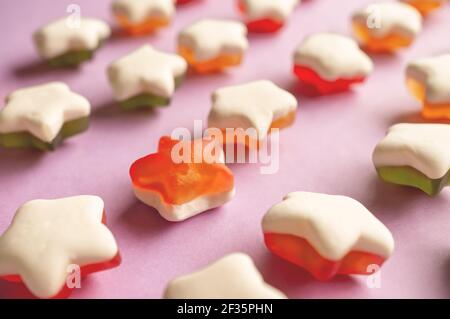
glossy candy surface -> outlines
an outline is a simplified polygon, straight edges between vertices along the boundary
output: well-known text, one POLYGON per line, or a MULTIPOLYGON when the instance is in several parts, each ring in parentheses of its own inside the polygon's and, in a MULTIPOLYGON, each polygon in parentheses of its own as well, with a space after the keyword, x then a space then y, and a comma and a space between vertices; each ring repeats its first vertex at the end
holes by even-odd
MULTIPOLYGON (((190 163, 176 163, 172 158, 172 150, 176 147, 181 147, 180 141, 170 139, 170 137, 162 137, 159 143, 158 152, 142 158, 133 163, 130 169, 130 175, 134 186, 147 190, 156 192, 160 194, 166 203, 179 205, 190 201, 200 196, 228 192, 233 189, 234 181, 231 171, 222 163, 206 163, 207 158, 202 155, 202 147, 206 147, 214 142, 198 140, 194 142, 181 142, 192 152, 186 157, 191 159, 190 163)), ((182 152, 176 153, 182 156, 187 155, 182 152)), ((219 154, 213 154, 214 157, 218 158, 219 154)))
MULTIPOLYGON (((167 106, 171 103, 171 98, 156 95, 148 93, 144 93, 137 96, 128 99, 124 101, 120 101, 119 103, 122 109, 127 111, 132 110, 145 108, 146 109, 152 109, 156 107, 162 107, 167 106)), ((175 78, 175 89, 179 87, 183 81, 184 76, 180 76, 175 78)))
POLYGON ((74 135, 79 134, 87 130, 89 126, 89 117, 84 117, 84 118, 73 120, 68 122, 64 124, 60 132, 57 136, 52 142, 48 143, 43 141, 38 138, 27 132, 20 132, 8 133, 0 134, 0 146, 7 148, 28 148, 33 147, 44 151, 51 150, 55 150, 58 145, 64 140, 74 135))
MULTIPOLYGON (((276 32, 281 29, 284 25, 283 21, 278 21, 273 19, 269 17, 265 17, 267 18, 263 18, 255 20, 251 20, 246 22, 249 32, 262 33, 271 33, 276 32)), ((241 13, 245 16, 247 10, 243 2, 244 1, 238 1, 238 8, 241 13)))
POLYGON ((362 275, 368 275, 372 273, 369 266, 374 265, 380 266, 384 263, 384 258, 373 254, 357 251, 350 251, 341 261, 334 261, 323 258, 305 239, 296 236, 284 234, 265 233, 264 236, 265 243, 268 249, 275 254, 284 259, 299 266, 304 268, 316 278, 320 280, 328 280, 338 274, 349 275, 355 274, 362 275))
MULTIPOLYGON (((350 34, 349 18, 352 11, 375 0, 340 0, 334 1, 306 0, 280 34, 251 35, 252 46, 246 64, 227 75, 214 75, 200 78, 192 75, 184 89, 177 91, 170 108, 158 110, 155 114, 144 112, 123 115, 115 104, 105 108, 112 100, 111 92, 105 82, 104 68, 114 59, 134 49, 143 42, 174 52, 174 37, 176 32, 192 21, 205 16, 239 18, 234 1, 214 0, 195 1, 179 7, 173 26, 155 36, 125 39, 113 35, 112 41, 98 53, 92 62, 73 72, 51 71, 19 77, 12 70, 40 61, 30 46, 30 33, 38 24, 66 14, 63 7, 53 0, 32 1, 31 0, 5 1, 6 10, 33 17, 14 24, 15 19, 7 14, 1 23, 5 40, 13 27, 24 41, 9 41, 9 49, 1 50, 4 69, 1 85, 3 98, 9 90, 61 76, 77 91, 92 99, 94 114, 92 130, 71 140, 54 154, 40 154, 34 151, 0 150, 2 187, 16 192, 1 192, 0 229, 6 229, 16 206, 35 190, 46 196, 62 195, 61 185, 45 177, 50 174, 64 181, 77 180, 76 188, 101 194, 107 201, 108 218, 118 240, 124 260, 120 269, 94 275, 86 280, 86 289, 75 290, 72 296, 78 298, 160 298, 168 281, 173 277, 189 273, 236 249, 243 249, 251 255, 267 281, 294 298, 448 298, 448 283, 444 279, 446 254, 432 247, 447 247, 448 237, 438 235, 442 225, 450 225, 450 217, 446 193, 433 200, 413 189, 385 184, 377 178, 376 171, 370 165, 370 153, 375 143, 385 134, 388 125, 402 119, 418 120, 419 103, 407 97, 401 73, 409 59, 441 52, 449 46, 442 42, 442 30, 450 28, 447 8, 433 12, 412 50, 406 50, 393 57, 376 57, 376 72, 356 93, 309 100, 301 97, 298 118, 292 129, 280 131, 280 171, 272 177, 260 175, 256 165, 232 165, 236 180, 237 196, 223 209, 191 220, 183 224, 172 224, 148 213, 150 209, 133 198, 127 169, 133 159, 155 152, 160 136, 181 125, 192 129, 193 119, 205 119, 209 108, 209 93, 220 86, 268 77, 287 88, 295 81, 289 60, 294 45, 305 35, 316 31, 335 30, 350 34), (382 285, 380 289, 367 289, 364 278, 338 278, 326 284, 314 280, 307 272, 266 252, 258 227, 242 227, 243 220, 250 225, 258 225, 262 213, 285 192, 304 185, 311 189, 331 192, 341 190, 384 210, 374 212, 391 227, 400 247, 382 271, 382 285), (186 263, 181 245, 202 253, 186 263), (414 229, 426 234, 426 240, 410 240, 414 229), (343 150, 341 145, 350 145, 355 161, 348 163, 348 150, 343 150), (280 67, 277 63, 267 63, 273 55, 284 57, 280 67), (227 240, 206 240, 206 233, 198 237, 199 228, 215 239, 229 236, 227 240), (66 168, 69 160, 86 173, 80 176, 79 170, 66 168), (428 258, 414 258, 414 267, 410 268, 411 256, 406 251, 428 258), (317 166, 317 158, 323 155, 322 147, 330 154, 317 166), (200 101, 192 95, 192 90, 204 93, 200 101), (345 167, 345 185, 338 167, 345 167), (305 151, 286 152, 297 145, 305 151), (326 12, 330 19, 314 19, 326 12), (349 123, 353 130, 342 130, 349 123), (365 132, 355 136, 354 130, 365 132), (37 4, 43 10, 35 10, 37 4), (99 83, 98 89, 91 83, 99 83), (368 186, 373 192, 365 192, 368 186)), ((109 2, 79 0, 83 15, 102 17, 114 24, 107 10, 109 2)), ((0 293, 0 299, 15 296, 8 283, 3 283, 0 293)))
POLYGON ((140 23, 135 23, 131 21, 124 15, 117 14, 116 19, 119 25, 129 34, 134 36, 138 36, 147 34, 152 33, 159 29, 164 27, 170 24, 170 20, 160 17, 155 17, 149 18, 145 21, 140 23))
POLYGON ((350 89, 353 84, 361 83, 365 81, 365 77, 361 77, 350 79, 338 79, 334 81, 329 81, 321 78, 319 74, 313 70, 311 68, 299 65, 294 65, 294 73, 302 83, 306 85, 313 91, 315 91, 311 93, 324 94, 332 94, 346 91, 350 89))
POLYGON ((444 4, 444 0, 409 0, 405 2, 411 5, 417 9, 422 15, 427 15, 433 11, 434 11, 440 8, 444 4))
POLYGON ((404 167, 380 167, 376 169, 379 175, 384 181, 396 184, 408 186, 415 187, 420 189, 429 195, 432 196, 439 194, 442 189, 447 186, 450 186, 449 178, 450 174, 448 173, 441 178, 437 179, 431 179, 429 178, 419 171, 411 167, 406 166, 404 167))
POLYGON ((450 103, 433 103, 426 100, 426 90, 424 85, 412 78, 407 78, 406 82, 409 90, 414 97, 418 100, 422 102, 422 116, 427 119, 433 120, 442 119, 450 119, 450 103))
POLYGON ((205 61, 198 61, 195 57, 195 55, 192 49, 185 46, 180 45, 178 49, 179 53, 197 73, 205 74, 208 73, 220 72, 230 67, 240 65, 243 58, 242 54, 222 54, 212 59, 205 61))
POLYGON ((81 50, 79 51, 72 51, 58 57, 53 58, 49 60, 48 59, 48 64, 53 67, 65 67, 76 66, 84 62, 92 59, 94 54, 94 51, 88 50, 81 50))
POLYGON ((375 53, 392 53, 402 48, 411 46, 413 39, 405 37, 395 33, 390 34, 384 37, 380 38, 375 37, 370 34, 370 30, 368 30, 366 25, 362 25, 358 23, 353 23, 353 30, 360 42, 362 47, 367 51, 375 53))
POLYGON ((349 275, 356 274, 365 275, 370 274, 380 266, 392 254, 394 247, 394 241, 391 233, 378 219, 359 202, 346 196, 304 192, 294 192, 286 195, 281 202, 273 205, 263 217, 262 226, 266 247, 274 254, 298 266, 304 268, 319 280, 328 280, 338 274, 349 275))
POLYGON ((373 162, 380 178, 386 182, 419 188, 424 192, 431 196, 435 196, 445 187, 449 185, 449 176, 450 166, 449 157, 450 125, 437 123, 423 123, 415 124, 401 123, 393 126, 389 129, 386 135, 376 146, 373 153, 373 162))

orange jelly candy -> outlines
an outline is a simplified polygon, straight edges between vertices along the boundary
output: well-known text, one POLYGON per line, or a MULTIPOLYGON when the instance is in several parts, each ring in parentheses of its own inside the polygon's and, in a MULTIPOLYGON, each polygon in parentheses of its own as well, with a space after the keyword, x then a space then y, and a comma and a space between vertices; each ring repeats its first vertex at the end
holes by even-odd
MULTIPOLYGON (((261 33, 272 33, 277 31, 283 27, 284 23, 273 19, 268 17, 252 21, 248 21, 247 23, 247 27, 250 32, 261 33)), ((238 1, 238 8, 241 13, 245 15, 247 11, 245 6, 243 2, 242 1, 238 1)))
POLYGON ((324 258, 304 239, 293 235, 269 233, 265 233, 264 238, 267 248, 276 255, 294 264, 304 268, 319 280, 326 281, 338 274, 349 275, 353 274, 368 275, 368 267, 372 265, 376 265, 380 266, 384 263, 385 259, 379 256, 365 252, 355 251, 350 251, 341 261, 332 261, 324 258))
POLYGON ((233 190, 234 186, 234 179, 231 171, 219 160, 223 153, 219 154, 215 151, 205 151, 214 149, 212 141, 200 140, 182 142, 178 140, 174 140, 169 137, 162 137, 159 143, 158 152, 142 158, 133 163, 130 169, 130 174, 134 187, 156 192, 160 194, 165 202, 169 204, 178 205, 191 201, 201 196, 229 192, 233 190), (172 157, 172 152, 188 160, 180 163, 179 160, 174 161, 172 157), (208 159, 204 154, 210 154, 213 156, 208 159), (184 153, 185 150, 190 150, 190 154, 184 153))
POLYGON ((366 26, 358 23, 354 23, 353 26, 354 31, 358 38, 359 38, 363 48, 368 51, 375 53, 392 53, 402 48, 410 46, 414 40, 412 38, 408 38, 394 33, 382 38, 376 38, 372 36, 366 26))
POLYGON ((206 61, 197 61, 194 53, 192 49, 185 46, 179 46, 178 50, 180 54, 197 73, 205 74, 208 73, 219 72, 229 67, 241 64, 243 58, 241 54, 222 54, 213 59, 206 61))
POLYGON ((178 36, 178 52, 188 63, 193 69, 199 73, 204 73, 219 72, 227 68, 241 64, 244 55, 248 48, 247 29, 241 22, 231 20, 219 19, 201 19, 181 30, 178 36))
POLYGON ((446 119, 450 120, 450 104, 436 104, 425 102, 424 102, 422 110, 422 113, 423 117, 432 120, 446 119))
POLYGON ((120 14, 116 14, 116 19, 119 24, 128 34, 136 36, 155 32, 158 29, 166 26, 170 24, 169 20, 165 18, 152 17, 141 23, 134 23, 129 20, 126 16, 120 14))
MULTIPOLYGON (((242 135, 236 134, 236 132, 227 132, 226 130, 222 130, 223 136, 224 138, 223 143, 224 145, 229 144, 239 145, 240 144, 244 145, 246 148, 251 149, 257 150, 260 148, 262 141, 257 138, 257 136, 252 136, 244 134, 242 135)), ((295 122, 296 116, 296 110, 288 114, 273 121, 267 133, 270 134, 271 130, 276 128, 281 129, 291 126, 295 122)), ((238 131, 238 129, 235 130, 238 131)))
POLYGON ((423 15, 427 15, 431 12, 439 8, 443 5, 444 1, 440 0, 411 0, 406 2, 414 7, 423 15))
POLYGON ((417 81, 413 79, 407 79, 407 85, 409 89, 413 96, 423 103, 422 112, 423 117, 431 120, 446 119, 450 119, 450 104, 448 103, 437 104, 426 101, 425 92, 425 87, 417 81))
POLYGON ((310 68, 304 66, 298 65, 294 65, 294 73, 302 83, 311 88, 315 93, 324 94, 330 94, 342 92, 349 90, 352 85, 357 83, 361 83, 365 81, 365 77, 359 77, 351 79, 338 79, 333 81, 329 81, 321 78, 320 75, 310 68))
POLYGON ((286 115, 277 119, 272 122, 270 127, 269 130, 270 133, 270 129, 275 128, 281 129, 284 128, 291 126, 295 121, 296 117, 296 111, 292 111, 286 115))

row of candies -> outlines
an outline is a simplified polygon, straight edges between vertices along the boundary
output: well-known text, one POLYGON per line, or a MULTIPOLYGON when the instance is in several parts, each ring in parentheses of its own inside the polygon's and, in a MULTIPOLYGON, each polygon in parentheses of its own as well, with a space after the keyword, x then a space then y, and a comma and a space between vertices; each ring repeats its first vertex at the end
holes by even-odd
MULTIPOLYGON (((22 283, 36 296, 45 298, 66 296, 70 289, 65 285, 67 266, 72 263, 81 265, 83 275, 120 265, 120 255, 114 237, 106 227, 103 200, 94 196, 78 196, 54 200, 34 200, 20 207, 10 227, 0 238, 0 277, 22 283)), ((319 280, 327 280, 338 274, 368 274, 368 266, 382 264, 393 252, 394 242, 390 231, 360 203, 348 197, 301 192, 290 193, 268 211, 262 222, 265 244, 273 253, 308 270, 319 280)), ((238 22, 218 20, 202 20, 183 30, 179 37, 179 52, 184 58, 145 46, 112 63, 107 72, 117 99, 125 109, 166 105, 185 74, 188 64, 199 72, 217 71, 239 63, 247 47, 246 28, 238 22)), ((137 160, 129 169, 135 196, 171 221, 181 221, 232 200, 234 193, 233 173, 225 166, 223 150, 211 141, 185 141, 181 144, 193 160, 177 163, 172 160, 173 149, 180 146, 180 142, 163 136, 156 153, 137 160), (197 160, 199 142, 204 147, 213 144, 215 160, 197 160)), ((8 96, 6 106, 0 113, 0 144, 7 147, 36 147, 42 149, 52 149, 63 139, 87 129, 90 109, 89 102, 62 83, 52 83, 16 91, 8 96)), ((445 147, 450 138, 450 128, 441 124, 399 124, 391 128, 386 138, 377 145, 373 157, 379 176, 390 182, 418 187, 431 195, 437 194, 448 182, 450 150, 445 147)), ((272 128, 282 128, 294 123, 297 104, 295 97, 268 80, 249 83, 220 89, 213 93, 213 106, 208 118, 209 126, 221 130, 246 127, 243 123, 251 123, 258 133, 256 145, 265 138, 272 128)), ((352 39, 336 34, 321 33, 308 36, 294 53, 294 71, 301 81, 322 94, 349 89, 352 84, 363 81, 373 69, 371 60, 352 39)), ((247 255, 233 254, 196 273, 176 279, 169 283, 165 296, 171 298, 225 297, 282 298, 283 294, 265 283, 247 255)), ((94 49, 110 35, 109 27, 99 20, 82 18, 80 28, 69 28, 63 20, 49 24, 36 33, 35 40, 40 53, 55 65, 79 63, 91 57, 94 49), (75 51, 68 43, 78 43, 75 51)), ((448 74, 450 55, 412 62, 407 69, 407 81, 411 90, 424 104, 424 117, 448 117, 449 100, 448 74)), ((412 42, 406 38, 420 29, 421 17, 412 7, 403 4, 382 2, 377 7, 384 31, 360 39, 365 48, 386 46, 384 50, 393 51, 412 42)), ((132 33, 149 31, 149 16, 138 29, 132 27, 130 12, 148 12, 134 2, 122 0, 114 3, 119 22, 132 33)), ((280 1, 242 1, 240 6, 245 13, 251 5, 281 8, 280 1)), ((371 6, 354 15, 355 30, 362 30, 361 16, 368 21, 374 10, 371 6)), ((266 27, 271 18, 265 17, 260 19, 266 27)), ((165 1, 141 1, 147 5, 165 1)), ((233 136, 224 142, 237 143, 233 136)), ((259 26, 258 31, 273 29, 259 26)), ((365 35, 372 31, 368 23, 365 35)))
MULTIPOLYGON (((240 22, 221 20, 201 20, 181 31, 178 40, 179 55, 161 52, 147 45, 140 48, 111 64, 107 72, 115 97, 125 110, 168 105, 177 87, 181 85, 189 65, 199 73, 220 71, 240 63, 248 47, 247 30, 240 22)), ((0 113, 0 145, 7 147, 33 146, 42 149, 54 149, 61 140, 87 129, 90 110, 89 102, 72 92, 64 84, 50 84, 17 90, 6 97, 6 105, 0 113), (27 112, 34 105, 46 105, 35 112, 27 112)), ((348 90, 352 85, 363 82, 373 69, 373 63, 367 54, 358 47, 357 43, 348 37, 329 33, 320 33, 306 37, 294 53, 294 72, 304 86, 317 94, 327 94, 348 90)), ((391 2, 382 2, 359 11, 354 16, 354 26, 362 47, 370 51, 394 52, 402 46, 409 45, 420 30, 422 19, 417 10, 406 4, 391 2), (369 27, 370 23, 363 24, 362 21, 370 22, 372 14, 374 26, 369 27)), ((65 18, 48 24, 35 33, 34 39, 39 53, 53 65, 67 65, 78 64, 92 57, 93 51, 110 36, 110 28, 103 22, 95 19, 81 18, 79 26, 75 28, 68 25, 65 18)), ((423 103, 423 115, 428 119, 445 119, 450 117, 449 106, 450 97, 445 85, 449 55, 413 61, 407 68, 407 83, 413 95, 423 103)), ((287 106, 271 106, 269 113, 274 113, 273 123, 275 127, 288 126, 294 119, 293 106, 289 102, 287 106)), ((225 111, 213 107, 210 119, 216 127, 222 128, 221 117, 225 111)), ((125 12, 133 12, 131 4, 141 3, 123 1, 119 4, 129 3, 131 7, 126 10, 119 6, 125 12)), ((254 119, 257 110, 244 115, 254 119)), ((267 119, 257 126, 268 128, 267 119)), ((244 112, 241 107, 232 112, 244 112)), ((152 1, 142 3, 161 3, 152 1)), ((148 11, 134 9, 140 12, 148 11)))

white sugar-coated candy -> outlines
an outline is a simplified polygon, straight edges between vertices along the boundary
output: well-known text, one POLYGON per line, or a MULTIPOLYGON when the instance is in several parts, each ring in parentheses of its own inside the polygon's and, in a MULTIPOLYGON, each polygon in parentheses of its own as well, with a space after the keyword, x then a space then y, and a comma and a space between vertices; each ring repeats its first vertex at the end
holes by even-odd
POLYGON ((52 82, 46 84, 20 89, 13 92, 7 97, 5 106, 0 112, 0 133, 5 133, 28 132, 39 139, 48 143, 52 142, 59 133, 65 122, 89 116, 91 108, 89 101, 82 96, 71 91, 67 85, 61 82, 52 82))
POLYGON ((9 228, 0 237, 0 276, 19 275, 30 291, 36 296, 42 298, 48 298, 55 297, 66 285, 67 272, 69 265, 75 264, 81 267, 113 260, 118 255, 118 247, 112 234, 102 222, 104 211, 104 204, 102 199, 96 196, 83 195, 52 200, 34 200, 26 203, 19 208, 9 228))
POLYGON ((171 299, 283 299, 287 297, 284 294, 266 283, 252 261, 250 257, 242 253, 233 253, 222 258, 203 269, 191 274, 176 278, 169 283, 164 294, 164 298, 171 299))

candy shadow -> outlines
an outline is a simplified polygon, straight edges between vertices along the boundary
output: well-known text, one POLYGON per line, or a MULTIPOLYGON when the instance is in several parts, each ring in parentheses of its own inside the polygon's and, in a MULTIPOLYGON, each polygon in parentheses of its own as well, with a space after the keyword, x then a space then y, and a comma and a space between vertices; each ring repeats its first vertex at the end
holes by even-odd
POLYGON ((303 82, 299 81, 295 79, 293 79, 283 85, 282 83, 278 83, 280 87, 288 91, 298 98, 309 100, 316 100, 329 98, 344 97, 351 97, 355 92, 353 88, 350 88, 349 90, 330 93, 326 94, 322 94, 318 92, 314 87, 303 82))
POLYGON ((383 181, 374 173, 371 179, 368 183, 367 189, 370 190, 367 194, 365 198, 356 198, 361 202, 375 215, 379 218, 385 216, 390 218, 395 217, 402 217, 408 213, 408 207, 414 207, 417 201, 430 199, 430 197, 419 189, 417 188, 392 184, 383 181))
POLYGON ((226 163, 226 166, 233 172, 235 181, 235 187, 237 187, 236 184, 238 184, 237 180, 242 178, 235 175, 239 172, 244 172, 241 174, 245 174, 245 175, 244 179, 248 179, 251 178, 256 175, 262 175, 260 169, 263 165, 259 163, 226 163))
POLYGON ((44 158, 47 152, 31 149, 0 149, 0 175, 4 176, 7 174, 13 173, 17 171, 23 171, 35 165, 44 158))
POLYGON ((156 31, 156 32, 145 34, 135 35, 127 33, 126 31, 117 26, 116 26, 112 28, 111 36, 105 44, 105 46, 119 42, 136 42, 136 45, 141 45, 148 44, 149 37, 151 39, 159 38, 158 37, 161 32, 156 31))
MULTIPOLYGON (((245 148, 245 153, 238 152, 236 144, 234 147, 234 151, 230 153, 227 150, 228 146, 224 149, 225 155, 225 165, 235 173, 240 170, 245 170, 245 176, 252 176, 255 174, 259 175, 263 175, 260 171, 265 167, 271 166, 268 163, 264 163, 261 161, 262 155, 258 152, 262 152, 265 150, 257 150, 245 148)), ((269 150, 273 153, 273 149, 270 145, 269 150)), ((264 141, 270 143, 268 139, 269 137, 264 141)), ((281 145, 279 145, 281 152, 282 150, 281 145)))
POLYGON ((81 278, 81 287, 72 289, 71 293, 67 296, 67 299, 79 299, 82 297, 81 295, 86 293, 89 292, 89 289, 92 289, 93 284, 93 282, 95 286, 95 278, 96 273, 93 273, 81 278))
POLYGON ((23 284, 19 283, 15 283, 2 280, 0 280, 0 299, 37 299, 36 297, 32 295, 29 291, 23 284))
POLYGON ((274 32, 267 33, 265 32, 257 32, 253 31, 248 33, 247 37, 250 42, 259 41, 262 43, 265 41, 272 41, 276 38, 282 36, 283 32, 286 30, 287 26, 285 25, 280 29, 274 32))
POLYGON ((269 284, 282 291, 288 296, 298 294, 299 288, 303 291, 307 290, 309 286, 317 285, 326 286, 337 290, 344 289, 348 291, 352 289, 361 289, 362 287, 360 282, 351 276, 336 276, 330 281, 323 282, 316 279, 304 269, 286 261, 268 252, 264 255, 264 261, 259 266, 260 270, 263 275, 265 281, 269 284))
MULTIPOLYGON (((39 299, 30 292, 23 283, 19 283, 9 282, 4 280, 0 280, 0 299, 30 299, 35 300, 39 299)), ((91 285, 92 281, 89 275, 81 279, 81 288, 77 289, 73 289, 69 294, 62 299, 70 298, 74 299, 78 299, 80 294, 84 291, 88 290, 91 285)))
POLYGON ((197 1, 192 1, 184 3, 178 3, 176 6, 181 9, 182 8, 186 8, 195 6, 203 3, 207 1, 205 0, 195 0, 197 1))
POLYGON ((402 61, 402 51, 390 53, 380 52, 372 52, 363 48, 361 49, 371 58, 373 62, 375 67, 385 66, 398 65, 398 63, 402 61))
POLYGON ((108 42, 112 42, 124 40, 135 39, 141 38, 144 36, 134 36, 129 34, 118 26, 114 26, 116 27, 112 27, 110 39, 109 37, 108 42))
POLYGON ((107 118, 116 117, 125 118, 130 117, 141 118, 141 119, 146 117, 149 118, 158 117, 158 109, 164 109, 164 107, 156 108, 129 110, 129 111, 121 109, 120 105, 114 101, 110 101, 105 103, 93 106, 91 114, 92 119, 101 118, 107 118))
POLYGON ((46 61, 38 60, 40 61, 34 61, 17 67, 12 70, 13 74, 17 77, 21 78, 40 77, 44 74, 51 74, 55 76, 61 76, 71 74, 75 72, 79 72, 81 69, 80 65, 76 66, 66 67, 53 67, 49 65, 46 61))
POLYGON ((130 233, 140 239, 143 235, 146 238, 159 236, 159 234, 167 231, 177 223, 170 222, 161 217, 157 210, 148 206, 136 199, 135 198, 119 216, 119 223, 123 226, 129 229, 130 233))
POLYGON ((290 292, 296 294, 292 291, 292 287, 303 287, 304 285, 313 283, 316 280, 304 269, 286 261, 268 252, 266 252, 263 258, 263 262, 258 265, 265 281, 276 288, 279 289, 289 296, 290 292))
POLYGON ((224 70, 220 72, 216 72, 200 73, 194 70, 190 67, 189 67, 184 80, 181 86, 185 86, 189 85, 192 81, 197 81, 202 82, 209 83, 213 80, 217 80, 230 79, 233 75, 233 70, 224 70))

